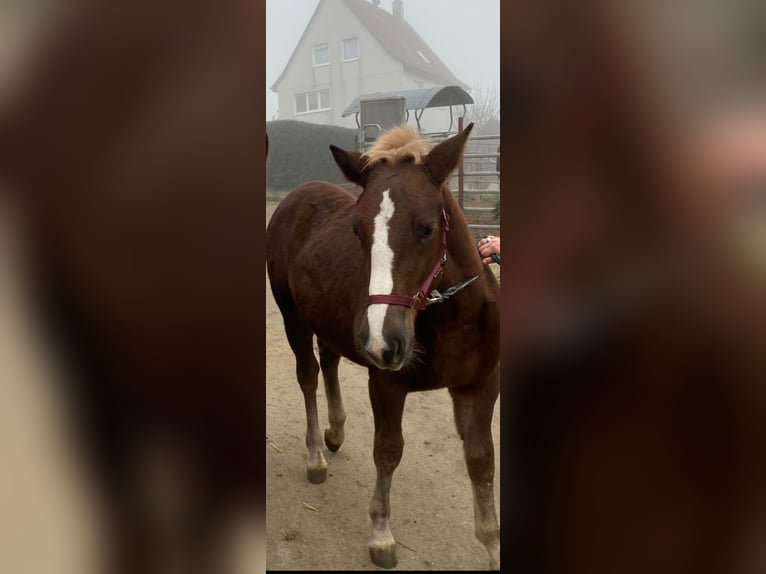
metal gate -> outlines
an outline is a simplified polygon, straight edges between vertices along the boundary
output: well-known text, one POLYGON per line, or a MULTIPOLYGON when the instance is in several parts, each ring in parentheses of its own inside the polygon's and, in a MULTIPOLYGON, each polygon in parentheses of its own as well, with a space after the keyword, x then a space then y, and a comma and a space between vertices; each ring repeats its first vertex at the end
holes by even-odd
MULTIPOLYGON (((499 135, 472 135, 468 142, 463 160, 450 178, 448 184, 464 213, 473 235, 477 238, 490 234, 499 235, 500 227, 499 209, 501 196, 501 184, 499 166, 499 155, 500 139, 499 135)), ((451 133, 435 135, 423 134, 434 145, 455 134, 451 133)), ((458 117, 458 131, 462 131, 464 117, 458 117)))
MULTIPOLYGON (((469 225, 475 237, 492 233, 499 235, 500 226, 499 213, 501 184, 500 180, 499 161, 500 135, 478 135, 470 138, 463 161, 458 167, 458 202, 465 214, 469 225)), ((463 116, 458 121, 459 130, 463 130, 463 116)))

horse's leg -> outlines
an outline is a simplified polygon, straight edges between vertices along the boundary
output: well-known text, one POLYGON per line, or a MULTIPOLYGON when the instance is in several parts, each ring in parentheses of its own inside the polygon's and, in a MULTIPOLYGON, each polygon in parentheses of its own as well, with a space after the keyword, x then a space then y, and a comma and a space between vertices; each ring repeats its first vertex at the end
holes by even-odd
POLYGON ((296 357, 296 375, 303 393, 307 420, 306 445, 308 450, 307 471, 308 480, 312 483, 321 483, 326 480, 327 468, 327 463, 322 451, 323 445, 319 427, 316 394, 318 383, 319 366, 313 351, 313 332, 300 319, 295 313, 283 308, 284 325, 289 343, 296 357))
POLYGON ((343 406, 338 377, 338 366, 340 359, 340 355, 334 352, 320 340, 318 340, 320 363, 328 404, 328 416, 330 427, 325 430, 324 437, 326 445, 332 452, 336 452, 344 441, 344 427, 346 416, 343 406))
POLYGON ((368 547, 372 561, 377 565, 384 568, 393 568, 397 563, 394 539, 389 528, 390 506, 389 498, 392 476, 401 459, 404 444, 401 425, 402 415, 406 397, 406 391, 404 387, 382 377, 370 376, 369 391, 373 411, 375 431, 374 442, 374 461, 377 471, 375 491, 370 506, 370 515, 372 523, 372 532, 368 547))
POLYGON ((490 569, 500 569, 499 529, 494 498, 494 449, 491 432, 491 423, 498 392, 497 383, 485 387, 450 388, 453 404, 457 429, 463 441, 465 458, 469 475, 471 480, 474 500, 475 534, 478 539, 486 548, 490 557, 490 569))

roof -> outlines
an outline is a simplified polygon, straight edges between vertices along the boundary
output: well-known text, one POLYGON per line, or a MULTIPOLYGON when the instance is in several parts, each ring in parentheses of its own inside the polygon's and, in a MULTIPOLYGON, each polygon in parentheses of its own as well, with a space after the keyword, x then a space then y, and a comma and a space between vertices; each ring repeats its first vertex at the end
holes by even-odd
POLYGON ((357 96, 349 106, 342 113, 343 118, 359 111, 361 100, 401 96, 405 96, 405 109, 410 110, 415 110, 427 108, 466 104, 473 104, 474 102, 470 95, 460 86, 437 86, 429 88, 371 93, 357 96))
MULTIPOLYGON (((389 12, 373 5, 368 0, 341 0, 361 22, 378 42, 392 57, 401 62, 405 70, 426 78, 443 85, 454 85, 469 90, 469 86, 456 77, 411 26, 404 20, 400 21, 389 12)), ((277 86, 291 65, 307 31, 311 26, 317 13, 327 0, 321 0, 305 29, 283 71, 271 87, 271 91, 277 91, 277 86)))

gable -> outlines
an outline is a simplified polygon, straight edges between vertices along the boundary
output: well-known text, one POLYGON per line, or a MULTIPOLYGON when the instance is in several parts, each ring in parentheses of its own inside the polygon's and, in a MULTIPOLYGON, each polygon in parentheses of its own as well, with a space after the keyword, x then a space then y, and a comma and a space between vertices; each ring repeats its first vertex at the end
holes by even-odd
POLYGON ((373 5, 368 0, 320 0, 284 69, 271 87, 271 91, 278 92, 278 86, 294 62, 297 55, 302 49, 305 39, 312 27, 316 24, 317 16, 322 10, 336 6, 341 9, 349 10, 386 53, 402 65, 405 71, 424 77, 443 85, 456 85, 466 89, 471 89, 453 74, 409 24, 405 21, 400 21, 390 13, 373 5))
POLYGON ((410 25, 406 20, 400 21, 390 13, 380 8, 374 6, 366 0, 342 0, 388 53, 398 61, 402 63, 406 71, 423 76, 443 85, 456 85, 469 90, 469 86, 457 78, 410 25))

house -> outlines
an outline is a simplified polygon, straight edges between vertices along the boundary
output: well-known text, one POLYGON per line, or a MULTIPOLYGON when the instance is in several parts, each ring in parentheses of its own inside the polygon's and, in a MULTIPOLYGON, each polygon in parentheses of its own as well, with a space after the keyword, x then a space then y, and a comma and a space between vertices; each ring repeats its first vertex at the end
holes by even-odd
MULTIPOLYGON (((271 88, 278 95, 279 118, 357 128, 355 116, 342 117, 342 111, 360 94, 453 85, 469 90, 469 86, 456 77, 405 20, 403 0, 394 0, 391 13, 379 7, 379 0, 320 0, 285 68, 271 88)), ((450 124, 449 108, 428 109, 421 122, 423 131, 442 131, 450 124)), ((410 116, 410 124, 416 125, 410 116)))

